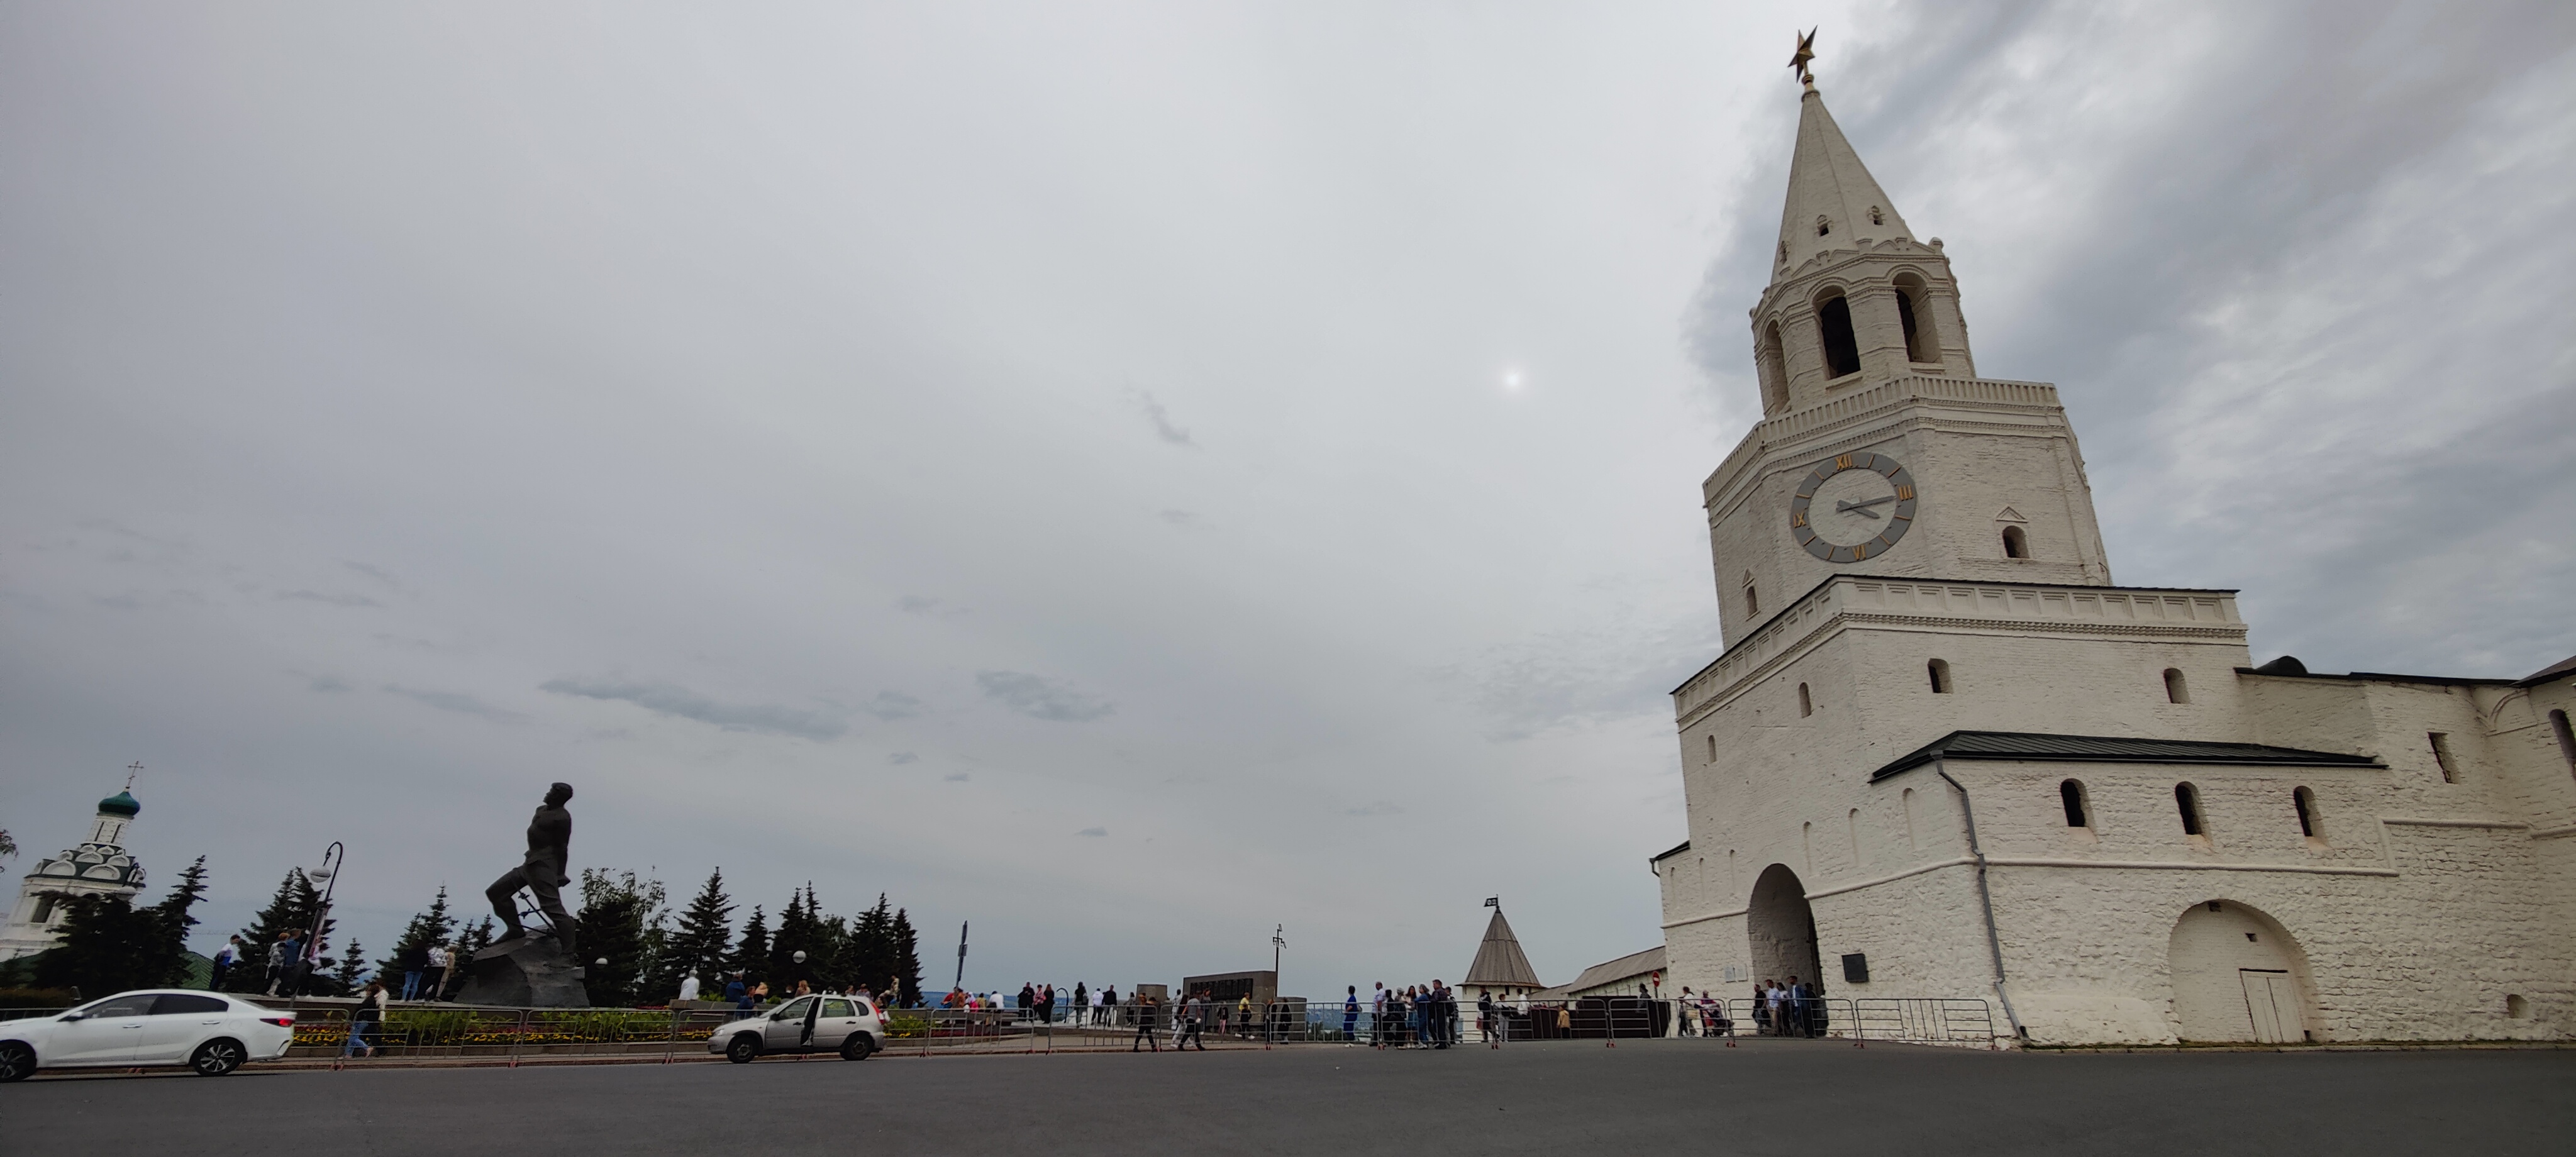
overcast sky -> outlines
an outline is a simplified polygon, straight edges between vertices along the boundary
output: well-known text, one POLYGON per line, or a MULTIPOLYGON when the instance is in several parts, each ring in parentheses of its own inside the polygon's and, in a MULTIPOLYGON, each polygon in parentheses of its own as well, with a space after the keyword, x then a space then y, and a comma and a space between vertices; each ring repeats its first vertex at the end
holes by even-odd
POLYGON ((1698 485, 1758 414, 1745 316, 1766 275, 1797 110, 1790 28, 1820 24, 1819 87, 1909 222, 1948 243, 1982 372, 2058 383, 2086 455, 2117 580, 2242 589, 2257 661, 2291 651, 2316 668, 2518 677, 2573 652, 2576 484, 2576 6, 2320 5, 1028 5, 0 5, 0 821, 23 847, 12 874, 67 843, 138 759, 136 849, 159 885, 209 855, 208 948, 334 838, 349 843, 343 927, 377 951, 442 882, 469 897, 517 859, 525 818, 551 779, 576 784, 574 864, 650 870, 683 894, 721 864, 746 912, 810 880, 836 912, 888 895, 915 915, 936 984, 959 920, 976 921, 969 983, 1146 981, 1264 965, 1282 923, 1290 991, 1459 976, 1497 892, 1545 980, 1660 941, 1649 857, 1684 838, 1668 691, 1719 646, 1698 485))

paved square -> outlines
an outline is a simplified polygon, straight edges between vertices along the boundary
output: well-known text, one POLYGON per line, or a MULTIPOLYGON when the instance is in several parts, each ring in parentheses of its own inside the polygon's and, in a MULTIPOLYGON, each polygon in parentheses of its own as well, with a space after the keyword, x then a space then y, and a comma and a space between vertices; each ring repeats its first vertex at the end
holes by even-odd
POLYGON ((496 1154, 1382 1153, 1425 1154, 1682 1152, 1811 1153, 2567 1153, 2576 1134, 2576 1050, 2048 1055, 1755 1040, 1736 1048, 1679 1040, 1385 1053, 1330 1047, 1196 1054, 1001 1056, 546 1068, 256 1072, 218 1079, 187 1077, 42 1079, 0 1089, 0 1131, 10 1153, 354 1154, 437 1157, 496 1154))

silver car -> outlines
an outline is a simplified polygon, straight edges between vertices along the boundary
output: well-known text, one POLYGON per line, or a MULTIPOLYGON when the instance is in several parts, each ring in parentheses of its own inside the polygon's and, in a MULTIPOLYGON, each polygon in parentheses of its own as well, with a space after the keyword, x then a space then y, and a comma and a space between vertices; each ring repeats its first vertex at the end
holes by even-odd
POLYGON ((731 1021, 716 1028, 708 1040, 708 1051, 724 1054, 732 1063, 745 1064, 767 1053, 838 1052, 844 1060, 865 1060, 884 1040, 885 1027, 880 1013, 867 1001, 856 996, 808 995, 795 998, 762 1015, 731 1021))

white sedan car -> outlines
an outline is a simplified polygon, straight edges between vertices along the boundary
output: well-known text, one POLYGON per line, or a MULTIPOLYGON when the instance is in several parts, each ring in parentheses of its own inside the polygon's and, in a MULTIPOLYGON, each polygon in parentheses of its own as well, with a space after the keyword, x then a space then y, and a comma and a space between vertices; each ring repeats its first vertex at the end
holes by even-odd
POLYGON ((726 1023, 713 1030, 708 1042, 709 1051, 723 1054, 735 1064, 748 1063, 764 1053, 838 1052, 844 1060, 864 1060, 876 1050, 886 1031, 880 1014, 869 1002, 855 997, 827 995, 797 997, 767 1013, 726 1023))
POLYGON ((282 1058, 292 1043, 294 1015, 221 994, 182 990, 146 990, 119 994, 50 1016, 0 1021, 0 1082, 22 1080, 41 1068, 168 1066, 185 1065, 204 1076, 225 1076, 246 1061, 282 1058))

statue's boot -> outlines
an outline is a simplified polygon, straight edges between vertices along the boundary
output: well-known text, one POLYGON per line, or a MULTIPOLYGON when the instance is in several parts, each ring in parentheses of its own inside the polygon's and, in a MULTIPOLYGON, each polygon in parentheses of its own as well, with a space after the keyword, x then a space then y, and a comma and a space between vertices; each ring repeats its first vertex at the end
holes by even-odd
POLYGON ((521 924, 515 921, 508 924, 504 933, 495 939, 494 943, 504 943, 525 938, 527 934, 525 927, 521 924))

